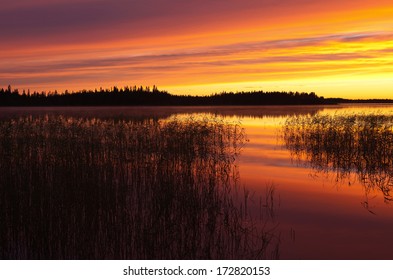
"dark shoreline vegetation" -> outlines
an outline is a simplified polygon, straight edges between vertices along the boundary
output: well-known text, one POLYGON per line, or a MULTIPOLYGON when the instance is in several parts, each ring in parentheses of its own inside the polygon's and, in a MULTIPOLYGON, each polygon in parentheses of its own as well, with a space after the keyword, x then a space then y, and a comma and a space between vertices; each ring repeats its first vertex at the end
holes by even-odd
POLYGON ((361 203, 366 209, 373 213, 369 208, 368 196, 373 189, 381 192, 386 203, 393 201, 392 193, 393 189, 393 116, 375 113, 367 114, 346 114, 326 115, 319 113, 313 116, 309 115, 293 116, 287 119, 283 128, 283 140, 287 149, 291 152, 292 157, 300 164, 308 166, 319 173, 331 175, 336 182, 350 184, 355 180, 361 183, 365 189, 365 201, 361 203))
POLYGON ((259 105, 336 105, 342 103, 393 103, 393 99, 355 99, 333 98, 325 98, 321 96, 317 96, 314 92, 309 93, 301 92, 285 92, 281 91, 271 92, 260 91, 238 92, 224 92, 203 96, 181 95, 175 95, 171 94, 166 91, 160 91, 156 86, 150 87, 137 86, 120 88, 115 86, 109 89, 82 90, 70 92, 67 90, 61 93, 56 91, 42 92, 19 91, 18 89, 13 89, 10 85, 6 88, 0 88, 0 107, 9 106, 221 106, 242 105, 246 106, 259 105))
POLYGON ((262 91, 244 92, 225 92, 204 96, 178 95, 174 95, 167 92, 158 90, 156 86, 151 87, 127 87, 121 88, 115 87, 108 89, 83 90, 74 92, 66 91, 62 93, 55 92, 40 92, 20 91, 9 86, 5 89, 1 87, 0 92, 0 106, 131 106, 135 105, 156 106, 191 106, 234 105, 303 105, 335 104, 337 102, 317 96, 314 92, 309 93, 289 92, 266 92, 262 91))
POLYGON ((258 206, 251 206, 246 188, 240 187, 236 159, 246 141, 244 130, 237 123, 229 123, 222 119, 184 119, 156 120, 110 119, 43 114, 38 116, 28 115, 0 121, 0 171, 0 259, 251 259, 278 258, 280 239, 275 231, 273 185, 267 188, 266 197, 262 197, 258 206), (257 215, 250 214, 248 207, 260 208, 257 215))

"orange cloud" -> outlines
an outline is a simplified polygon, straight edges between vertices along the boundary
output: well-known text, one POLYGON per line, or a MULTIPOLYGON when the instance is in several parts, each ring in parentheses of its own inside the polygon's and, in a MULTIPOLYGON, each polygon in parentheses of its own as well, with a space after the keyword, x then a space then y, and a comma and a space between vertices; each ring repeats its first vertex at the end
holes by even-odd
POLYGON ((7 21, 8 30, 2 29, 3 37, 10 38, 1 46, 0 87, 12 84, 16 87, 41 90, 93 88, 103 86, 138 84, 147 85, 154 84, 177 93, 207 93, 224 90, 242 90, 249 88, 271 90, 281 89, 314 91, 327 96, 350 96, 359 91, 359 84, 370 90, 378 80, 383 86, 372 92, 382 97, 393 90, 393 83, 386 79, 392 73, 393 27, 393 5, 387 1, 310 1, 304 0, 288 1, 213 1, 202 0, 197 7, 194 3, 177 0, 155 1, 155 6, 150 8, 140 3, 133 7, 130 1, 87 0, 70 7, 67 1, 46 2, 42 0, 39 7, 43 21, 37 20, 30 12, 39 10, 26 0, 20 3, 18 9, 9 4, 0 17, 7 21), (72 21, 62 14, 51 16, 50 12, 67 11, 72 21), (24 15, 17 23, 15 15, 24 15))

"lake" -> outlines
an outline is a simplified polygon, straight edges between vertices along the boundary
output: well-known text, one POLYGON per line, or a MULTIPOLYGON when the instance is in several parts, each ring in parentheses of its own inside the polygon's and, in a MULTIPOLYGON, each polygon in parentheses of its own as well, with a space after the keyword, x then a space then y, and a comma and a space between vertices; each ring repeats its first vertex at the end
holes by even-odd
POLYGON ((393 259, 393 211, 390 192, 393 185, 393 106, 379 104, 316 106, 186 107, 138 107, 0 108, 0 224, 0 259, 277 259, 393 259))

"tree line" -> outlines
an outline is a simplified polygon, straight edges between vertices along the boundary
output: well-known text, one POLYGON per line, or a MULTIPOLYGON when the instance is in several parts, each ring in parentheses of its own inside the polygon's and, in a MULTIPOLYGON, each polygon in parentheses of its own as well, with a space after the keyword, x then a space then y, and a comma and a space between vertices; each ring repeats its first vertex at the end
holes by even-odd
POLYGON ((181 95, 174 95, 167 92, 159 90, 156 86, 151 87, 135 86, 131 87, 127 86, 120 88, 116 86, 109 89, 103 89, 72 91, 66 90, 60 93, 56 91, 53 92, 21 91, 14 89, 9 85, 7 88, 0 88, 0 106, 128 106, 137 105, 168 106, 196 106, 203 105, 207 106, 220 105, 291 105, 326 104, 334 103, 330 100, 318 96, 313 92, 309 93, 301 92, 269 92, 261 91, 239 92, 225 92, 203 96, 181 95))

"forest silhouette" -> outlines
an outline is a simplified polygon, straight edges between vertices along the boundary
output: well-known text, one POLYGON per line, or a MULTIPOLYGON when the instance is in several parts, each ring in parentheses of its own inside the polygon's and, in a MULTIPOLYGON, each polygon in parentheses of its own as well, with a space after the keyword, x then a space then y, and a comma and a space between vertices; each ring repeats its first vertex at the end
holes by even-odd
POLYGON ((313 92, 309 93, 301 92, 266 92, 262 91, 242 92, 225 92, 203 96, 181 95, 174 95, 167 92, 159 90, 156 86, 150 87, 137 86, 120 88, 115 86, 109 89, 82 90, 71 92, 67 90, 61 93, 56 91, 52 92, 39 92, 35 91, 31 93, 30 90, 21 92, 17 89, 9 87, 0 89, 0 106, 130 106, 134 105, 171 106, 198 106, 203 105, 207 106, 218 105, 298 105, 329 104, 336 103, 329 100, 318 96, 313 92))
POLYGON ((203 106, 242 105, 246 106, 253 105, 332 105, 342 103, 393 103, 393 99, 356 99, 334 98, 326 98, 316 95, 315 92, 271 91, 252 91, 230 92, 224 92, 201 96, 189 95, 175 95, 168 92, 160 90, 154 85, 153 87, 133 86, 103 88, 93 90, 65 91, 61 93, 57 91, 35 91, 25 90, 13 89, 10 84, 7 88, 0 88, 0 107, 3 106, 203 106))

